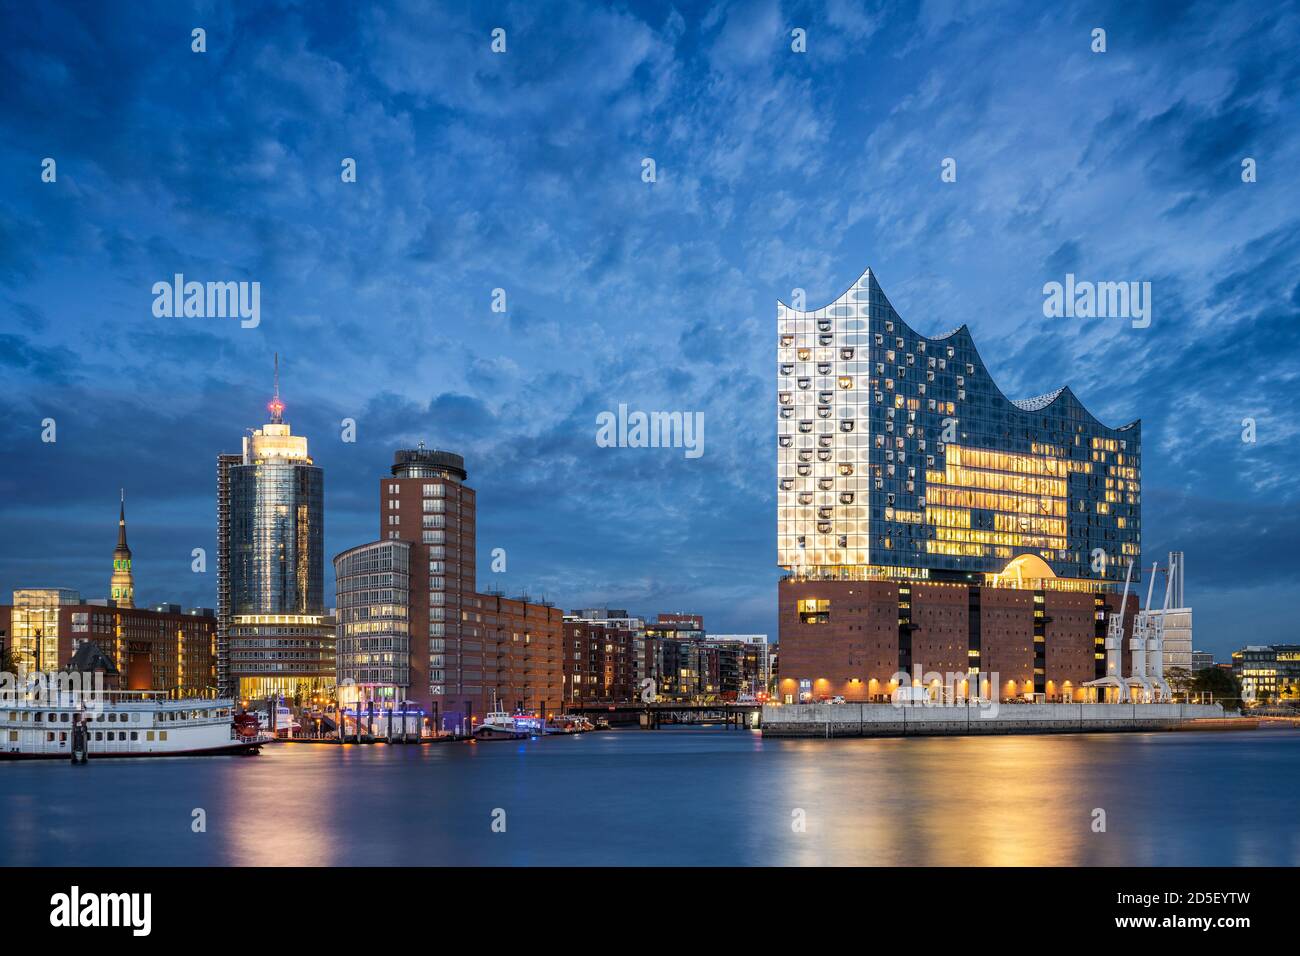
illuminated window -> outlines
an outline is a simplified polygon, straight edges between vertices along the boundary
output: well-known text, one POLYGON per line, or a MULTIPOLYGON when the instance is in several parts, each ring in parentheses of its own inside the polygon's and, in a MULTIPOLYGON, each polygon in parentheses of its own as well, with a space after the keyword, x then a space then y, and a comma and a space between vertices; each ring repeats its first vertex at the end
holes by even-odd
POLYGON ((826 599, 800 599, 797 604, 799 616, 802 623, 807 624, 824 624, 829 622, 830 602, 826 599))

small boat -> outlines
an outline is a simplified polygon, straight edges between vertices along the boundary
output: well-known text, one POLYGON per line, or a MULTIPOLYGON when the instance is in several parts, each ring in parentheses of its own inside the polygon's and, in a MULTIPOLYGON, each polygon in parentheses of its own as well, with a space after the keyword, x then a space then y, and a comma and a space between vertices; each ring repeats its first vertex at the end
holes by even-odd
POLYGON ((301 726, 294 718, 291 710, 281 697, 273 703, 268 704, 267 709, 262 711, 258 715, 262 725, 272 732, 274 737, 280 739, 291 739, 301 733, 301 726))
POLYGON ((555 717, 553 716, 546 721, 544 729, 545 734, 550 735, 559 735, 576 733, 576 728, 573 722, 563 716, 555 717))
POLYGON ((494 709, 487 714, 485 720, 474 728, 472 736, 476 740, 514 740, 527 738, 529 734, 528 730, 518 726, 514 716, 501 707, 494 694, 494 709))
POLYGON ((546 724, 546 734, 574 734, 587 732, 596 729, 589 719, 581 715, 565 714, 557 717, 551 717, 546 724))

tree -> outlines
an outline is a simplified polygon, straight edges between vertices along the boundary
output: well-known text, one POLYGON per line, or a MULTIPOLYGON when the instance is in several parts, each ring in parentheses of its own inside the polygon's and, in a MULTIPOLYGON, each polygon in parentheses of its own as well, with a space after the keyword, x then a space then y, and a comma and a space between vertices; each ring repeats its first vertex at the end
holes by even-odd
POLYGON ((1212 667, 1199 670, 1192 677, 1192 692, 1197 694, 1206 693, 1210 694, 1215 702, 1220 703, 1227 709, 1232 710, 1240 709, 1242 702, 1241 684, 1233 673, 1223 668, 1212 667))
POLYGON ((1193 692, 1194 682, 1194 675, 1189 668, 1181 667, 1172 667, 1165 674, 1166 679, 1172 691, 1176 694, 1187 696, 1193 692))

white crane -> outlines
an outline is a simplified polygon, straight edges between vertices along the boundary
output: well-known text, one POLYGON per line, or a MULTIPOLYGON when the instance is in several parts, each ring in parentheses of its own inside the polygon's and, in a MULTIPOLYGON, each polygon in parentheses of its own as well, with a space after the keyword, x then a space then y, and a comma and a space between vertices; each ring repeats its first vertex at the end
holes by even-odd
POLYGON ((1106 658, 1106 677, 1085 683, 1085 686, 1118 688, 1119 702, 1127 702, 1129 698, 1128 682, 1122 677, 1122 654, 1125 610, 1132 577, 1134 562, 1130 559, 1126 575, 1125 584, 1118 610, 1111 613, 1107 622, 1107 632, 1105 640, 1106 658))

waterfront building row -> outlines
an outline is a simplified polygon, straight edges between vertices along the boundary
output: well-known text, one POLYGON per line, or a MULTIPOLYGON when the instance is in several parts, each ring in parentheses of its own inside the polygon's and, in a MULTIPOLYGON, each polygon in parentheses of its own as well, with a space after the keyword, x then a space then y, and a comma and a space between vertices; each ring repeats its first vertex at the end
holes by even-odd
POLYGON ((1243 698, 1263 703, 1300 700, 1300 644, 1278 644, 1274 645, 1250 645, 1232 653, 1232 671, 1241 683, 1243 698))

